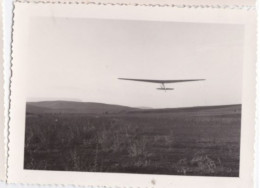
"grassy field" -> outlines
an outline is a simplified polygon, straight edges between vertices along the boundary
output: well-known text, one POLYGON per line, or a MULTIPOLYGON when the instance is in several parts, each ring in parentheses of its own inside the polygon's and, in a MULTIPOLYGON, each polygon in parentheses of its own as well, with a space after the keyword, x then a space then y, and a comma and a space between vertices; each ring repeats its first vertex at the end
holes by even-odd
POLYGON ((241 119, 241 105, 234 105, 232 106, 222 106, 178 109, 138 110, 117 112, 93 113, 37 113, 27 112, 26 119, 25 157, 24 164, 24 169, 50 170, 73 171, 108 172, 184 175, 223 176, 231 176, 235 177, 239 176, 240 125, 241 119))

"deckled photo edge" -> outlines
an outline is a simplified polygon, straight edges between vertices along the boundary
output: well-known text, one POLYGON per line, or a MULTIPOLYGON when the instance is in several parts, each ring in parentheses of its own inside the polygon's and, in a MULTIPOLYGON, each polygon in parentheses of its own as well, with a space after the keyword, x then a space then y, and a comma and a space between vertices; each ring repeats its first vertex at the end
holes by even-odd
POLYGON ((0 56, 1 67, 0 68, 0 86, 1 84, 0 93, 0 115, 1 113, 0 120, 0 131, 1 129, 0 138, 0 181, 6 181, 6 157, 5 148, 6 148, 4 132, 5 128, 4 122, 5 124, 4 107, 4 76, 3 51, 3 17, 2 15, 3 11, 2 0, 0 2, 1 3, 0 8, 0 35, 1 37, 0 44, 1 42, 0 47, 1 51, 0 56))
POLYGON ((222 9, 228 9, 233 10, 231 9, 250 10, 255 10, 256 8, 255 4, 256 4, 254 0, 252 2, 248 3, 244 3, 244 1, 240 2, 232 2, 232 1, 228 3, 225 1, 223 2, 221 1, 217 3, 213 3, 206 0, 182 1, 184 0, 162 0, 164 1, 158 0, 143 0, 134 2, 134 1, 129 2, 128 0, 112 0, 108 1, 104 0, 63 0, 59 1, 55 0, 16 0, 16 2, 25 3, 46 4, 81 4, 81 5, 85 4, 106 5, 113 5, 126 6, 131 5, 138 6, 159 7, 167 7, 188 8, 201 8, 222 9))

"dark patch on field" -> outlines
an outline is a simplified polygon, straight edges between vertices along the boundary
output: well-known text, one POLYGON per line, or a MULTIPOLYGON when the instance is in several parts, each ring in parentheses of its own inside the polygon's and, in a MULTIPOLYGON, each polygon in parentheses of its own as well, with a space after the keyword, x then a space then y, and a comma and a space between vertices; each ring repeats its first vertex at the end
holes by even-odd
POLYGON ((27 111, 26 120, 25 150, 24 169, 50 170, 73 171, 110 172, 185 175, 224 176, 230 176, 235 177, 239 176, 239 157, 240 139, 241 105, 234 105, 232 106, 202 107, 197 108, 136 110, 124 111, 128 108, 122 108, 117 112, 113 107, 113 112, 89 114, 79 113, 38 113, 41 107, 37 108, 38 112, 27 111))

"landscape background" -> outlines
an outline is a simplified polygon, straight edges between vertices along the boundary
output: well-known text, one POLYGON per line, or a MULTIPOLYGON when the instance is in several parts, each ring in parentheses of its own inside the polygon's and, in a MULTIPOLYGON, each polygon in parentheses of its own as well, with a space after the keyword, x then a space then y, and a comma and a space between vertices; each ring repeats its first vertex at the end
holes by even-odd
POLYGON ((211 106, 201 107, 154 109, 131 108, 131 107, 98 103, 89 103, 66 101, 47 101, 43 102, 28 102, 26 108, 26 119, 25 152, 24 169, 51 170, 74 171, 105 172, 143 173, 154 174, 194 175, 215 176, 230 176, 235 177, 239 176, 239 159, 240 137, 241 111, 241 105, 211 106))
POLYGON ((241 112, 242 78, 244 35, 244 26, 237 24, 222 24, 125 20, 60 18, 53 19, 44 17, 30 20, 31 27, 28 44, 28 53, 25 58, 26 96, 27 100, 26 111, 26 124, 24 169, 76 171, 137 173, 216 176, 239 176, 239 160, 241 112), (143 79, 206 79, 202 82, 181 83, 166 85, 175 89, 171 92, 161 92, 156 90, 158 84, 141 83, 118 80, 119 77, 143 79))

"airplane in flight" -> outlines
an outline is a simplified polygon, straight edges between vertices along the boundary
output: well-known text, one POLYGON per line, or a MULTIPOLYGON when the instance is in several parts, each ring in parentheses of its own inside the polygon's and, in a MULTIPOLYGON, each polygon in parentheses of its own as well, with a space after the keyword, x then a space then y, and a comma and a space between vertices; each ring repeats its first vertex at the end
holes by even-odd
POLYGON ((173 83, 186 82, 199 81, 203 81, 206 79, 198 79, 182 80, 155 80, 143 79, 139 79, 123 78, 117 78, 121 80, 136 81, 143 82, 156 83, 161 84, 161 87, 156 89, 160 90, 164 90, 166 92, 168 90, 174 90, 174 88, 169 88, 165 87, 165 84, 173 83))

